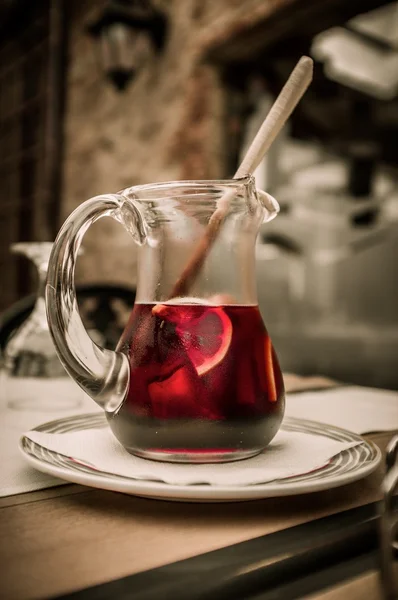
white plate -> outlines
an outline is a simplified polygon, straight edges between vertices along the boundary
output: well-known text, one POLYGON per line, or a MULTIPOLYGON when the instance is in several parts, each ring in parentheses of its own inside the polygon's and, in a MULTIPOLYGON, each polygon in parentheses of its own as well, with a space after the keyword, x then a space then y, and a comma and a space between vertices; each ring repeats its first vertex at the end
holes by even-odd
MULTIPOLYGON (((80 465, 68 457, 49 450, 23 436, 20 441, 20 448, 27 461, 35 468, 41 471, 68 481, 80 484, 139 496, 178 501, 199 502, 218 502, 250 500, 271 497, 294 495, 330 489, 353 482, 366 476, 375 470, 381 461, 381 453, 378 447, 353 433, 330 425, 300 419, 286 418, 281 428, 286 431, 298 431, 327 437, 338 441, 351 442, 361 441, 361 444, 345 450, 333 458, 324 466, 318 470, 297 476, 260 484, 243 486, 175 485, 152 481, 145 481, 96 470, 87 466, 80 465)), ((49 433, 61 433, 108 427, 105 417, 101 412, 96 414, 78 415, 53 421, 39 426, 34 430, 49 433)))

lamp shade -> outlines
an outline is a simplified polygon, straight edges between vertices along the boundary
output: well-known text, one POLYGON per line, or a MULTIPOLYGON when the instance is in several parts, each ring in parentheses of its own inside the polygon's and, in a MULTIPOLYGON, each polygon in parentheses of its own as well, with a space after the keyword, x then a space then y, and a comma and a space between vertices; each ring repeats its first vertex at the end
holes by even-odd
POLYGON ((88 28, 90 34, 97 40, 98 52, 101 67, 106 75, 118 90, 123 90, 145 63, 151 54, 163 47, 166 21, 163 15, 154 9, 149 1, 127 0, 110 0, 96 20, 88 28))

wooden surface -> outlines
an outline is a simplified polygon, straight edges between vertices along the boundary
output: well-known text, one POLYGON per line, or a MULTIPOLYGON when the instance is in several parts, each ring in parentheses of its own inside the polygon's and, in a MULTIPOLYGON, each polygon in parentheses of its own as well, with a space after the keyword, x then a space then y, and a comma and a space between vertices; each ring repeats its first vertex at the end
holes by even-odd
MULTIPOLYGON (((2 569, 0 595, 7 600, 45 598, 114 579, 245 540, 374 500, 379 496, 380 471, 359 482, 334 490, 315 494, 259 501, 227 504, 188 504, 142 499, 121 494, 70 485, 2 499, 0 506, 0 562, 2 569)), ((367 600, 379 600, 378 587, 375 582, 368 588, 367 600)), ((371 438, 383 448, 392 434, 379 434, 371 438)), ((346 595, 335 590, 334 599, 346 599, 346 595)))
MULTIPOLYGON (((363 480, 334 490, 308 495, 248 502, 223 504, 189 504, 145 499, 74 485, 68 485, 0 499, 0 563, 1 567, 0 598, 22 600, 47 598, 142 571, 282 529, 290 526, 376 500, 379 496, 382 469, 363 480)), ((381 598, 376 574, 371 574, 328 591, 317 597, 326 600, 360 599, 377 600, 381 598)), ((386 433, 370 436, 383 450, 392 434, 386 433)))

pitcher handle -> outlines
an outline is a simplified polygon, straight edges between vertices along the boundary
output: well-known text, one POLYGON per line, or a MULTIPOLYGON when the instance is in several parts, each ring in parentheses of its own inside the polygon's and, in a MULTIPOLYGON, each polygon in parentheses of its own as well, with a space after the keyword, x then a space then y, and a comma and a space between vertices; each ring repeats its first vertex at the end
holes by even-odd
POLYGON ((78 308, 74 280, 76 259, 82 239, 89 226, 99 219, 108 216, 124 224, 122 213, 128 211, 133 218, 129 219, 129 230, 135 224, 135 240, 142 243, 142 230, 138 224, 141 218, 138 210, 120 194, 108 194, 95 197, 83 203, 71 214, 62 227, 54 243, 49 263, 46 290, 47 319, 54 344, 60 360, 68 373, 89 396, 108 412, 113 413, 125 398, 129 385, 130 370, 128 358, 122 353, 101 348, 91 340, 82 322, 78 308))

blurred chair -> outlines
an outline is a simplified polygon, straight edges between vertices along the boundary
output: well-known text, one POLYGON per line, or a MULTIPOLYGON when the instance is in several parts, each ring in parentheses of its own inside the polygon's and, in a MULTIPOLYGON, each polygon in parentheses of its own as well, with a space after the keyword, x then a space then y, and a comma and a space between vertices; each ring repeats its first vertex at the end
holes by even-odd
MULTIPOLYGON (((84 324, 93 340, 105 348, 114 349, 126 324, 135 301, 136 294, 135 289, 120 286, 101 284, 82 284, 75 287, 81 316, 84 324)), ((36 300, 36 295, 32 294, 23 298, 15 303, 0 315, 0 353, 3 351, 10 336, 25 320, 32 311, 36 300)))

